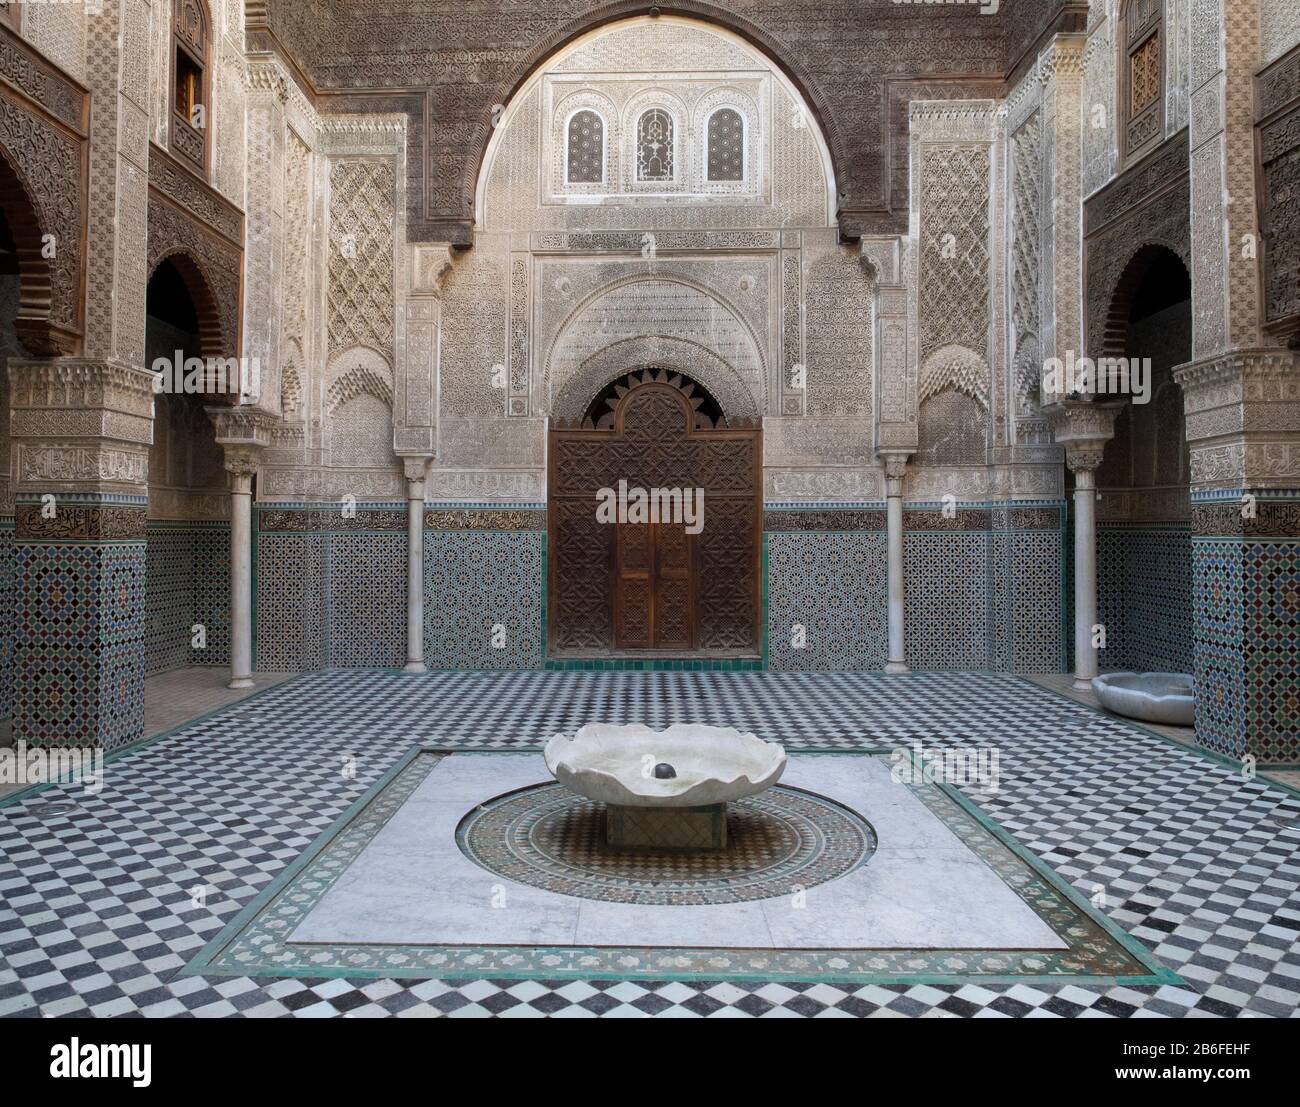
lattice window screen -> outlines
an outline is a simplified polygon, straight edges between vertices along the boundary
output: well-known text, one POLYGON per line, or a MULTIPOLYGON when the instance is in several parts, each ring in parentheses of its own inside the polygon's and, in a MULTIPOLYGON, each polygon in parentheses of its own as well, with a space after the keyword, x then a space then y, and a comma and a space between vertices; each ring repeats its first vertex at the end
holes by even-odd
POLYGON ((637 124, 637 179, 642 182, 657 181, 671 181, 674 177, 674 126, 672 118, 666 111, 656 108, 642 113, 637 124))
POLYGON ((738 112, 730 108, 723 108, 713 113, 708 119, 708 134, 707 175, 709 181, 742 181, 744 177, 744 126, 742 118, 738 112))
POLYGON ((575 113, 569 121, 567 137, 567 182, 571 184, 600 184, 604 179, 604 122, 597 112, 589 110, 582 110, 575 113))

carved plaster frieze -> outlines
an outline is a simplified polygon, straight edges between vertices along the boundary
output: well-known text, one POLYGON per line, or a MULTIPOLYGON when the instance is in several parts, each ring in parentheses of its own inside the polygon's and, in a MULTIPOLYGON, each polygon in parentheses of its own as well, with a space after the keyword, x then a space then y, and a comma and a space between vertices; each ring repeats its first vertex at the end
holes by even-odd
POLYGON ((154 375, 122 362, 87 359, 64 358, 51 360, 8 360, 12 422, 11 433, 16 437, 96 437, 150 443, 154 403, 154 375))
POLYGON ((448 470, 433 468, 427 479, 427 499, 431 502, 539 502, 546 500, 546 476, 544 470, 448 470))
POLYGON ((1191 484, 1198 490, 1225 488, 1293 488, 1300 484, 1300 442, 1272 442, 1239 441, 1194 447, 1190 451, 1191 484))
POLYGON ((764 465, 782 468, 806 467, 820 464, 844 466, 872 467, 877 465, 869 422, 863 419, 826 417, 816 418, 768 418, 763 421, 763 443, 764 465))
POLYGON ((316 502, 340 502, 349 497, 358 502, 385 502, 404 501, 407 496, 406 480, 401 472, 387 470, 274 468, 265 465, 259 469, 258 500, 286 500, 316 502))
POLYGON ((19 503, 16 509, 16 533, 25 541, 39 540, 60 541, 76 540, 127 541, 144 539, 146 535, 146 512, 142 506, 87 504, 60 502, 56 499, 54 512, 47 511, 45 504, 19 503))
POLYGON ((867 468, 794 468, 764 466, 764 499, 769 502, 821 503, 842 502, 878 502, 884 499, 884 475, 878 466, 867 468))
POLYGON ((985 99, 944 101, 912 101, 909 112, 913 141, 941 143, 996 142, 998 125, 1002 117, 1003 105, 997 101, 985 99))
POLYGON ((142 490, 147 480, 148 452, 146 447, 131 447, 102 443, 52 442, 27 442, 19 440, 14 442, 17 455, 18 492, 75 491, 124 491, 136 493, 142 490))
POLYGON ((546 420, 541 418, 519 419, 442 416, 440 424, 439 468, 478 469, 503 468, 542 468, 546 463, 546 420))
POLYGON ((211 406, 205 409, 214 424, 216 442, 226 448, 245 447, 261 451, 270 445, 275 430, 281 423, 277 417, 250 406, 211 406))
POLYGON ((230 517, 230 496, 222 492, 206 491, 196 491, 184 488, 159 487, 151 484, 149 488, 148 519, 156 521, 228 521, 230 517))
POLYGON ((908 469, 905 481, 905 495, 909 501, 938 502, 950 495, 959 501, 986 501, 990 499, 1059 499, 1062 494, 1063 476, 1059 466, 965 467, 911 465, 908 469))
POLYGON ((1225 355, 1189 363, 1175 369, 1174 375, 1183 390, 1189 443, 1239 431, 1270 428, 1300 434, 1300 423, 1286 418, 1300 401, 1300 354, 1290 350, 1265 348, 1234 351, 1225 355))

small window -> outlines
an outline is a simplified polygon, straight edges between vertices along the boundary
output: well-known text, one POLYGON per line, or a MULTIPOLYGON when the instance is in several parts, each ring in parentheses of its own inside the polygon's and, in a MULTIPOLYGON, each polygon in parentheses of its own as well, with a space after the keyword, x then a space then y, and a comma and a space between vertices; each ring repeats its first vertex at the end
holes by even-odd
POLYGON ((184 120, 193 121, 196 115, 195 109, 202 104, 202 83, 203 71, 189 56, 184 50, 178 47, 175 61, 176 111, 184 120))
POLYGON ((599 184, 605 180, 605 130, 603 118, 595 111, 584 109, 575 113, 569 120, 567 136, 567 172, 566 179, 569 184, 599 184))
POLYGON ((1126 159, 1133 159, 1145 153, 1160 141, 1164 134, 1163 102, 1163 0, 1127 0, 1121 21, 1123 50, 1122 56, 1120 101, 1123 121, 1122 144, 1126 159))
POLYGON ((668 182, 674 179, 674 125, 672 117, 666 111, 656 108, 642 113, 637 124, 637 180, 643 182, 668 182))
POLYGON ((722 108, 709 115, 707 127, 707 179, 712 182, 736 182, 745 180, 744 124, 740 113, 730 108, 722 108))
POLYGON ((209 26, 206 10, 198 0, 174 0, 172 27, 172 94, 173 110, 170 129, 171 151, 200 173, 206 176, 209 124, 209 107, 207 100, 206 68, 209 26))

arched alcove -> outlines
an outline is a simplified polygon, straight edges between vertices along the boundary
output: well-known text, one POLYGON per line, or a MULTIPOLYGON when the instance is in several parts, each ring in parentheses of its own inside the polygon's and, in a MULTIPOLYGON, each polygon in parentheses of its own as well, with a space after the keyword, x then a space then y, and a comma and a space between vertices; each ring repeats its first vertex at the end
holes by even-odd
MULTIPOLYGON (((232 401, 229 394, 175 392, 173 376, 155 396, 153 436, 148 465, 149 503, 145 598, 147 675, 154 675, 187 666, 223 666, 229 661, 229 534, 226 524, 229 500, 223 454, 206 407, 232 401)), ((218 355, 222 347, 213 332, 211 298, 197 266, 186 254, 174 253, 158 263, 146 288, 146 363, 153 369, 160 360, 184 368, 186 360, 218 355)))
POLYGON ((1097 547, 1099 621, 1106 627, 1106 644, 1098 656, 1102 670, 1192 671, 1192 582, 1189 463, 1182 392, 1171 371, 1191 359, 1192 311, 1190 277, 1179 255, 1162 246, 1144 245, 1135 252, 1115 285, 1107 318, 1104 356, 1137 362, 1142 368, 1135 382, 1142 391, 1109 398, 1123 399, 1112 439, 1107 443, 1097 475, 1099 517, 1097 547))
POLYGON ((11 324, 28 354, 37 355, 67 352, 51 341, 50 322, 52 294, 52 276, 50 264, 45 256, 43 232, 38 214, 27 187, 7 152, 0 148, 0 211, 3 215, 7 272, 13 281, 16 298, 11 324))

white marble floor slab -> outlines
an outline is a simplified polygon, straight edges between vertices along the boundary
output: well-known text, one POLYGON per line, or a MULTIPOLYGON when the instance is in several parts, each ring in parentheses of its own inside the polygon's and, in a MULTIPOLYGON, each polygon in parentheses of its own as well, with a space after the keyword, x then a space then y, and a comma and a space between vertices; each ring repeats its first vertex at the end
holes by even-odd
POLYGON ((457 824, 474 806, 499 794, 551 780, 538 753, 468 753, 446 756, 296 928, 291 942, 423 945, 544 945, 814 949, 1062 949, 1066 946, 1039 917, 904 786, 891 781, 889 762, 869 756, 791 756, 782 782, 826 796, 859 812, 876 830, 879 846, 870 861, 847 875, 795 895, 728 905, 677 907, 620 904, 581 899, 510 882, 480 868, 463 855, 454 841, 457 824))

